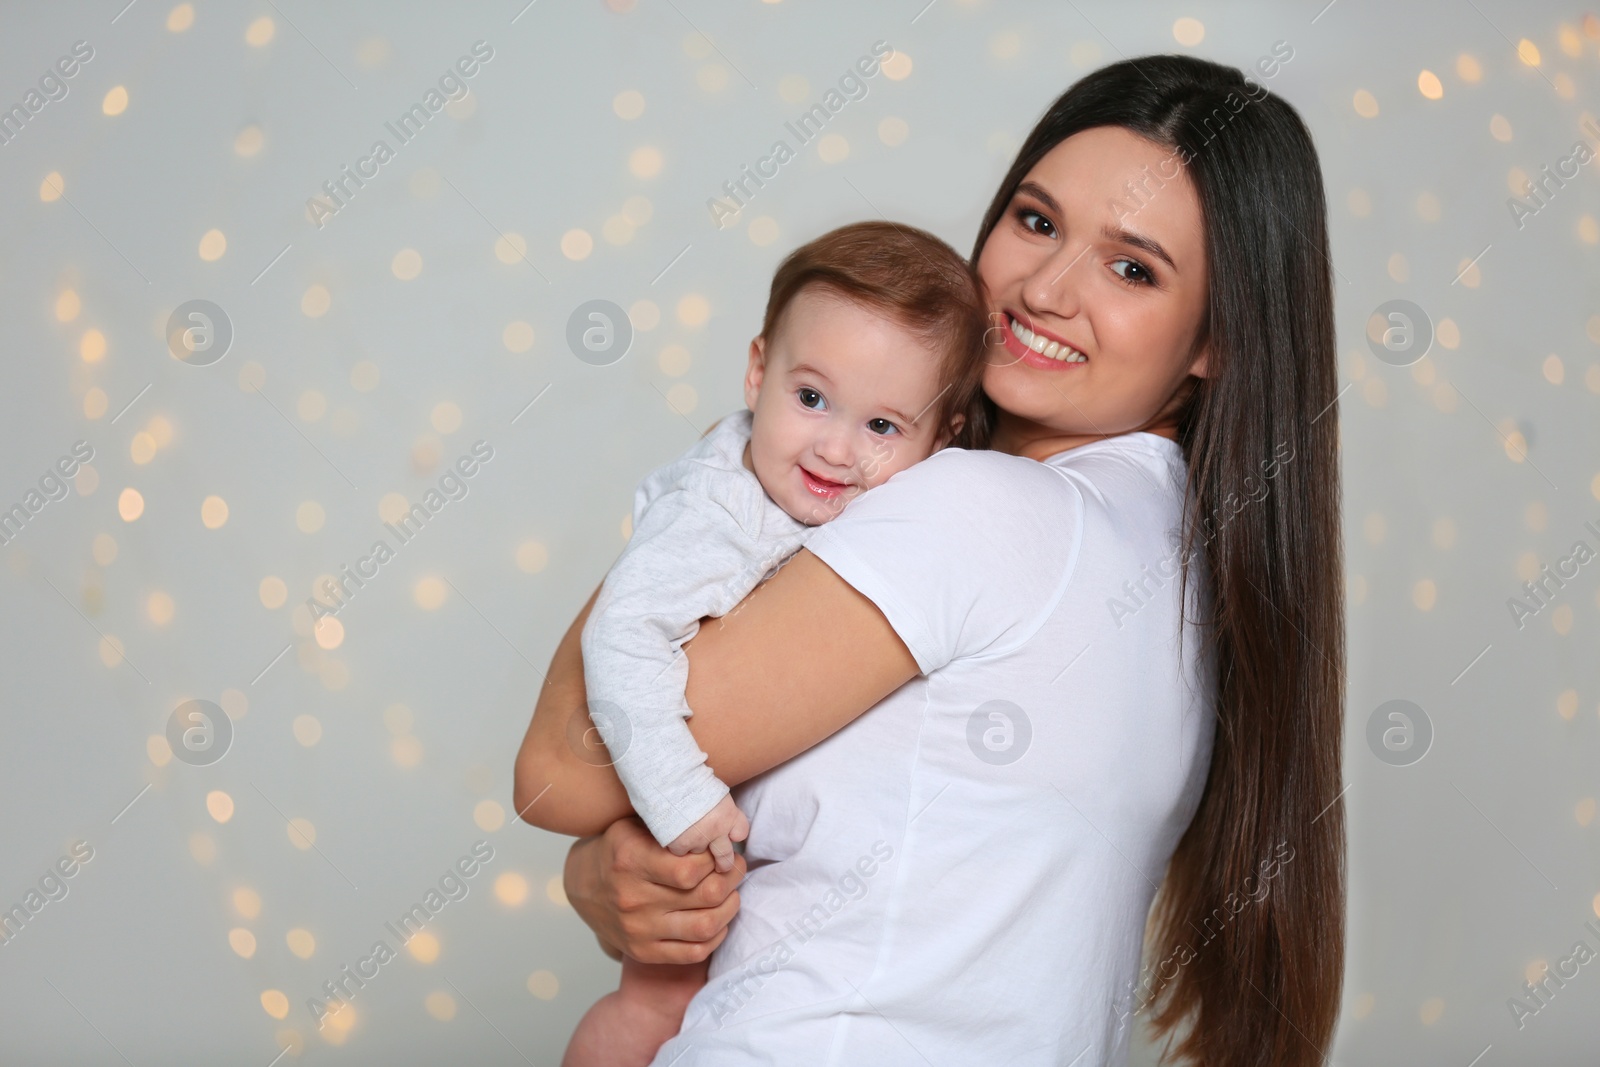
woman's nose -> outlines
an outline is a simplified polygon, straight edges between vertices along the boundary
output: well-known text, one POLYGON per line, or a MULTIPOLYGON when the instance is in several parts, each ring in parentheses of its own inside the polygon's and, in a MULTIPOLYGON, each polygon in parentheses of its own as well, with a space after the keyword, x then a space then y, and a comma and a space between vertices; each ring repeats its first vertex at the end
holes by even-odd
POLYGON ((1024 285, 1023 296, 1028 305, 1036 310, 1050 312, 1065 318, 1073 316, 1079 311, 1081 287, 1086 277, 1085 262, 1090 246, 1086 244, 1075 249, 1065 245, 1041 263, 1024 285))

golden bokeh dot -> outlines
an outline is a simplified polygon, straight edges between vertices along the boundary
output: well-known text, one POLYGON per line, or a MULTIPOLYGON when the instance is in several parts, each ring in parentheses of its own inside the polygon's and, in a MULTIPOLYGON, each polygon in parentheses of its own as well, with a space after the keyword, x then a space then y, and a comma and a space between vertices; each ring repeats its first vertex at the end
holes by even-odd
POLYGON ((682 41, 683 50, 690 58, 698 60, 707 58, 713 51, 711 41, 696 30, 685 35, 682 41))
POLYGON ((203 832, 196 832, 191 834, 188 840, 188 846, 191 856, 199 866, 209 866, 215 861, 217 853, 217 846, 211 835, 203 832))
POLYGON ((413 598, 418 607, 428 611, 436 610, 443 605, 448 595, 448 586, 441 578, 434 576, 425 576, 417 581, 413 589, 413 598))
POLYGON ((1586 388, 1593 393, 1600 394, 1600 364, 1592 364, 1586 369, 1584 379, 1586 388))
POLYGON ((844 161, 850 155, 850 148, 848 140, 842 135, 835 133, 827 133, 819 140, 817 149, 819 157, 824 163, 833 164, 844 161))
POLYGON ((91 550, 95 562, 102 567, 108 566, 116 559, 118 552, 118 545, 114 538, 106 533, 100 533, 94 539, 91 550))
POLYGON ((478 802, 473 811, 473 819, 478 828, 486 832, 493 832, 499 830, 505 823, 505 812, 503 806, 491 799, 485 799, 478 802))
POLYGON ((695 75, 697 85, 706 92, 719 92, 727 86, 730 76, 727 67, 719 63, 707 63, 698 68, 695 75))
POLYGON ((667 389, 666 397, 669 405, 677 414, 686 416, 692 413, 698 405, 698 393, 691 384, 679 382, 667 389))
POLYGON ((1504 442, 1504 448, 1508 458, 1517 463, 1525 462, 1527 455, 1527 444, 1525 436, 1520 430, 1513 430, 1506 435, 1504 442))
POLYGON ((143 497, 136 489, 130 487, 124 489, 119 496, 118 503, 118 514, 126 522, 134 522, 143 514, 145 505, 143 497))
POLYGON ((1172 27, 1173 38, 1181 45, 1192 48, 1198 45, 1203 41, 1205 34, 1205 28, 1202 22, 1192 17, 1183 17, 1176 20, 1172 27))
POLYGON ((1504 143, 1509 143, 1513 137, 1513 130, 1510 121, 1504 116, 1497 113, 1491 117, 1489 127, 1491 135, 1495 140, 1504 143))
MULTIPOLYGON (((158 767, 164 767, 170 762, 172 755, 170 744, 163 735, 152 735, 147 738, 146 745, 146 753, 151 763, 158 767)), ((102 659, 104 659, 104 649, 106 642, 104 639, 101 643, 102 649, 102 659)), ((108 662, 107 666, 114 665, 108 662)))
POLYGON ((226 824, 232 817, 235 810, 235 803, 229 794, 220 790, 213 790, 207 794, 205 802, 208 813, 218 824, 226 824))
POLYGON ((747 233, 752 243, 758 246, 764 247, 771 244, 779 238, 779 227, 777 221, 770 216, 763 215, 752 219, 747 229, 747 233))
POLYGON ((988 46, 989 55, 996 60, 1005 61, 1013 60, 1021 51, 1021 35, 1015 31, 1006 30, 998 32, 991 37, 988 46))
POLYGON ((632 304, 627 311, 630 322, 635 329, 641 332, 647 332, 659 325, 661 316, 659 307, 653 300, 639 300, 632 304))
POLYGON ((1419 217, 1425 221, 1430 222, 1438 221, 1441 215, 1441 205, 1437 196, 1430 192, 1425 191, 1418 195, 1416 202, 1416 209, 1419 217))
POLYGON ((642 93, 636 90, 625 90, 614 97, 612 104, 614 113, 620 118, 631 121, 640 117, 645 111, 645 99, 642 93))
POLYGON ((515 353, 525 352, 534 345, 535 336, 533 326, 525 321, 517 320, 507 324, 502 333, 502 343, 508 351, 515 353))
POLYGON ((133 436, 130 445, 130 457, 135 464, 142 465, 149 463, 155 456, 157 448, 155 438, 147 432, 141 431, 133 436))
POLYGON ((246 959, 253 957, 257 946, 255 935, 243 927, 235 927, 229 931, 228 938, 230 947, 239 956, 246 959))
POLYGON ((253 47, 262 47, 271 41, 275 35, 275 23, 269 16, 262 16, 250 23, 246 31, 246 43, 253 47))
POLYGON ((413 935, 406 943, 406 948, 413 958, 424 964, 430 964, 436 961, 440 953, 440 943, 436 935, 427 930, 422 930, 413 935))
POLYGON ((1507 172, 1507 188, 1512 195, 1518 197, 1532 194, 1532 183, 1525 171, 1519 167, 1514 166, 1507 172))
POLYGON ((694 327, 703 326, 708 320, 710 316, 710 305, 704 296, 697 294, 690 294, 683 297, 677 304, 676 313, 679 322, 685 326, 694 327))
POLYGON ((314 501, 305 501, 299 505, 296 511, 296 525, 301 532, 309 534, 317 532, 323 527, 325 520, 325 512, 321 505, 314 501))
POLYGON ((1457 530, 1454 521, 1446 516, 1436 520, 1432 527, 1431 539, 1435 546, 1447 551, 1453 547, 1457 534, 1457 530))
POLYGON ((248 715, 248 699, 242 691, 230 688, 223 690, 219 697, 219 703, 231 719, 236 721, 248 715))
POLYGON ((430 423, 436 431, 442 434, 452 433, 460 428, 462 420, 462 413, 460 407, 452 402, 447 401, 437 404, 430 413, 430 423))
POLYGON ((429 1015, 440 1021, 449 1021, 453 1019, 456 1013, 456 1004, 454 999, 448 992, 436 991, 428 994, 424 1002, 425 1009, 429 1015))
POLYGON ((312 715, 303 714, 296 717, 292 722, 291 730, 297 742, 304 747, 313 747, 319 742, 322 736, 322 727, 320 721, 312 715))
POLYGON ((192 4, 186 2, 174 6, 167 16, 166 27, 168 31, 176 33, 185 31, 192 26, 194 19, 194 9, 192 4))
POLYGON ((563 234, 560 243, 561 250, 564 256, 571 260, 578 261, 585 259, 592 253, 594 245, 593 237, 586 231, 580 228, 574 228, 563 234))
POLYGON ((526 878, 519 873, 507 871, 500 874, 495 880, 493 887, 496 898, 505 905, 515 907, 525 903, 529 893, 529 885, 526 878))
POLYGON ((563 880, 559 874, 548 878, 545 886, 547 898, 554 904, 561 906, 570 906, 564 887, 563 880))
POLYGON ((1476 288, 1481 284, 1482 278, 1481 269, 1476 262, 1469 260, 1462 260, 1457 266, 1460 284, 1468 288, 1476 288))
POLYGON ((1564 365, 1559 355, 1549 354, 1544 360, 1541 366, 1543 376, 1550 384, 1559 385, 1564 381, 1564 365))
POLYGON ((226 251, 227 243, 225 234, 220 229, 212 228, 203 235, 198 246, 198 254, 201 260, 207 262, 213 262, 221 258, 226 251))
POLYGON ((635 224, 623 214, 609 216, 602 226, 601 233, 605 240, 612 245, 622 245, 631 241, 635 231, 635 224))
POLYGON ((1387 272, 1391 279, 1397 282, 1406 282, 1409 277, 1409 269, 1408 262, 1403 253, 1395 252, 1388 258, 1386 266, 1387 272))
POLYGON ((1362 188, 1353 188, 1347 196, 1347 205, 1352 214, 1359 218, 1364 218, 1371 214, 1372 206, 1370 195, 1362 188))
POLYGON ((1547 962, 1537 958, 1526 965, 1524 973, 1526 981, 1530 984, 1538 983, 1543 977, 1548 968, 1547 962))
POLYGON ((372 70, 381 68, 387 63, 391 53, 390 43, 382 37, 371 37, 360 42, 357 49, 356 56, 358 64, 364 69, 372 70))
POLYGON ((342 644, 345 634, 343 625, 336 616, 324 615, 319 618, 313 626, 313 634, 316 644, 321 648, 327 651, 335 650, 342 644))
POLYGON ((1567 56, 1575 58, 1580 56, 1582 51, 1582 41, 1576 29, 1564 23, 1558 31, 1558 38, 1561 49, 1567 56))
POLYGON ((629 171, 636 177, 642 179, 650 179, 656 177, 663 170, 664 161, 661 152, 652 146, 641 146, 632 151, 628 160, 629 171))
POLYGON ((527 249, 527 241, 520 233, 511 232, 501 235, 496 241, 494 247, 494 254, 500 262, 508 265, 515 264, 523 260, 527 249))
POLYGON ((1575 689, 1566 689, 1557 696, 1557 711, 1561 718, 1569 721, 1575 718, 1578 709, 1579 699, 1575 689))
POLYGON ((409 769, 417 766, 421 761, 424 751, 421 742, 410 734, 402 733, 392 739, 390 749, 392 758, 396 765, 404 769, 409 769))
POLYGON ((1597 804, 1595 797, 1585 797, 1574 806, 1574 816, 1580 827, 1586 827, 1595 819, 1597 804))
POLYGON ((907 121, 897 116, 888 116, 879 121, 877 128, 877 135, 882 143, 890 147, 897 147, 905 142, 909 135, 909 127, 907 121))
POLYGON ((236 154, 244 158, 252 157, 259 153, 264 145, 264 133, 260 126, 253 124, 248 124, 239 130, 235 138, 233 147, 236 154))
POLYGON ((352 367, 350 375, 350 383, 352 387, 361 392, 369 392, 376 388, 379 383, 380 375, 378 366, 370 361, 360 361, 352 367))
POLYGON ((1482 69, 1478 60, 1470 54, 1462 53, 1456 60, 1455 69, 1459 78, 1468 83, 1476 83, 1481 79, 1482 69))
POLYGON ((882 72, 890 81, 901 81, 909 77, 913 68, 913 62, 909 54, 896 50, 883 60, 881 67, 882 72))
MULTIPOLYGON (((526 984, 529 991, 536 998, 547 1001, 552 999, 559 993, 559 983, 557 977, 553 972, 546 970, 539 970, 530 974, 526 984)), ((1600 915, 1600 895, 1596 896, 1596 912, 1600 915)))
POLYGON ((1531 551, 1520 554, 1515 565, 1515 571, 1519 579, 1523 581, 1531 581, 1539 575, 1540 563, 1537 555, 1531 551))
POLYGON ((1386 519, 1382 513, 1372 512, 1367 515, 1363 522, 1363 530, 1366 540, 1373 545, 1381 544, 1386 538, 1387 532, 1386 519))
POLYGON ((306 316, 314 318, 320 317, 328 311, 331 305, 331 294, 328 288, 320 284, 313 284, 306 289, 301 298, 301 310, 306 316))
POLYGON ((408 501, 404 495, 398 492, 391 492, 384 495, 379 502, 378 509, 380 520, 384 522, 393 524, 398 522, 407 515, 410 506, 408 501))
POLYGON ((119 85, 109 90, 104 96, 102 102, 102 111, 105 115, 113 117, 118 116, 125 112, 129 102, 129 95, 125 86, 119 85))
POLYGON ((61 197, 64 191, 64 180, 60 172, 51 172, 40 181, 39 194, 41 202, 50 203, 56 201, 61 197))
POLYGON ((1581 241, 1586 244, 1593 244, 1600 243, 1600 224, 1593 215, 1584 214, 1579 217, 1577 228, 1577 233, 1581 241))
POLYGON ((1435 581, 1424 579, 1414 584, 1412 591, 1412 602, 1421 611, 1431 611, 1437 600, 1437 587, 1435 581))
POLYGON ((1362 383, 1361 392, 1363 400, 1371 407, 1378 408, 1386 406, 1388 398, 1388 390, 1386 382, 1382 378, 1372 377, 1362 383))
POLYGON ((297 849, 306 850, 314 846, 316 838, 316 828, 309 820, 302 817, 290 819, 286 829, 290 841, 297 849))
POLYGON ((422 258, 418 250, 407 248, 396 253, 392 259, 390 267, 393 274, 397 279, 406 281, 413 280, 418 277, 422 269, 422 258))
POLYGON ((1419 74, 1417 80, 1418 91, 1427 99, 1432 100, 1442 99, 1443 94, 1443 86, 1438 76, 1430 70, 1424 69, 1419 74))
POLYGON ((284 993, 276 989, 268 989, 261 994, 260 1000, 264 1011, 273 1018, 280 1020, 286 1018, 289 1008, 289 1002, 284 993))
POLYGON ((297 399, 297 413, 302 421, 312 422, 320 420, 327 411, 327 398, 318 390, 304 390, 297 399))
POLYGON ((1435 335, 1442 347, 1452 350, 1458 348, 1461 338, 1458 325, 1452 319, 1442 318, 1436 326, 1435 335))
POLYGON ((1537 67, 1541 65, 1541 56, 1538 48, 1530 39, 1524 38, 1518 43, 1517 49, 1519 57, 1523 63, 1529 66, 1537 67))
POLYGON ((799 104, 806 102, 811 96, 810 82, 803 75, 791 74, 781 78, 778 84, 778 92, 781 99, 788 103, 799 104))
POLYGON ((536 574, 545 569, 549 560, 549 552, 543 544, 537 541, 530 540, 524 542, 517 547, 515 555, 516 564, 524 573, 536 574))
POLYGON ((1571 605, 1563 604, 1556 607, 1551 616, 1551 624, 1559 636, 1567 636, 1571 631, 1574 619, 1574 612, 1571 605))
POLYGON ((270 575, 261 579, 258 588, 258 596, 263 606, 269 609, 276 609, 284 605, 287 598, 287 586, 281 578, 270 575))
POLYGON ((688 349, 681 345, 674 344, 664 347, 658 357, 658 365, 663 373, 673 377, 680 377, 689 371, 692 361, 692 356, 688 349))
POLYGON ((291 928, 286 935, 286 943, 292 954, 301 959, 308 959, 314 954, 316 942, 314 936, 307 930, 303 928, 291 928))
POLYGON ((229 516, 229 509, 226 502, 222 497, 215 495, 209 495, 202 500, 201 511, 202 524, 208 529, 218 529, 225 525, 229 516))
POLYGON ((1419 1009, 1419 1018, 1423 1024, 1431 1026, 1441 1018, 1445 1010, 1445 1003, 1443 999, 1438 997, 1432 997, 1423 1002, 1419 1009))
POLYGON ((259 893, 248 887, 238 887, 232 895, 232 905, 239 915, 246 919, 254 920, 261 914, 262 902, 259 893))
POLYGON ((632 531, 632 515, 624 515, 619 525, 619 531, 624 542, 628 541, 631 537, 632 531))
POLYGON ((1371 92, 1365 89, 1360 89, 1354 94, 1352 102, 1356 113, 1363 118, 1375 118, 1379 113, 1379 104, 1371 92))
POLYGON ((69 288, 63 290, 58 296, 54 306, 55 318, 60 322, 69 322, 75 319, 81 310, 81 299, 75 290, 69 288))
POLYGON ((97 470, 89 464, 83 464, 73 479, 74 485, 80 496, 86 496, 92 493, 99 485, 99 476, 97 470))
POLYGON ((156 590, 149 594, 146 603, 147 615, 154 624, 163 626, 171 622, 175 612, 175 606, 172 597, 164 591, 156 590))
POLYGON ((237 379, 239 387, 242 391, 250 392, 259 390, 265 383, 265 368, 257 362, 252 360, 242 364, 238 373, 237 379))
POLYGON ((91 364, 100 362, 105 356, 107 348, 107 342, 103 333, 98 329, 91 328, 82 335, 79 346, 79 354, 83 361, 91 364))

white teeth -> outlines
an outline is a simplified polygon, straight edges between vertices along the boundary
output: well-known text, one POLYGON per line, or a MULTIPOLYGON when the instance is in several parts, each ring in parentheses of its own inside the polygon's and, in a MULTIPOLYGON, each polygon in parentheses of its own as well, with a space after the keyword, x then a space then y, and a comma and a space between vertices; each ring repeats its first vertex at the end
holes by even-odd
POLYGON ((1072 348, 1036 334, 1026 328, 1017 319, 1011 319, 1011 330, 1020 342, 1035 352, 1059 361, 1076 363, 1087 362, 1086 356, 1072 348))

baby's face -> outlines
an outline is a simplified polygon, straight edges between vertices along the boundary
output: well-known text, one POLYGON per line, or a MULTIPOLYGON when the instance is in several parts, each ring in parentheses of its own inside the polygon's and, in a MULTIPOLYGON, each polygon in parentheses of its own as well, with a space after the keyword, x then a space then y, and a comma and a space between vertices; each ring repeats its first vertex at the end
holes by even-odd
POLYGON ((836 517, 850 499, 935 452, 950 437, 934 426, 939 354, 900 323, 881 312, 849 300, 828 289, 813 285, 795 295, 774 337, 752 341, 745 399, 754 416, 747 462, 770 497, 796 520, 815 526, 836 517))

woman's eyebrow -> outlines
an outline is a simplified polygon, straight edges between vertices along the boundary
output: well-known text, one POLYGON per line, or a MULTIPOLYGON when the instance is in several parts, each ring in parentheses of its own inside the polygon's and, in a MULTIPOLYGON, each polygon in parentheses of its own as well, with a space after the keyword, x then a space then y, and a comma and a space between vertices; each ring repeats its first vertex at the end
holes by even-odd
POLYGON ((1031 180, 1025 180, 1018 185, 1016 192, 1031 196, 1042 203, 1048 211, 1059 217, 1064 214, 1058 202, 1040 185, 1036 182, 1031 180))
POLYGON ((1120 227, 1107 225, 1101 232, 1107 240, 1141 249, 1162 260, 1172 269, 1177 270, 1176 265, 1171 257, 1158 242, 1148 237, 1120 227))

